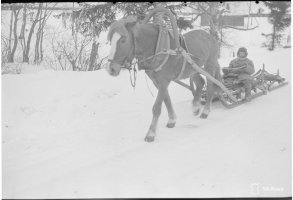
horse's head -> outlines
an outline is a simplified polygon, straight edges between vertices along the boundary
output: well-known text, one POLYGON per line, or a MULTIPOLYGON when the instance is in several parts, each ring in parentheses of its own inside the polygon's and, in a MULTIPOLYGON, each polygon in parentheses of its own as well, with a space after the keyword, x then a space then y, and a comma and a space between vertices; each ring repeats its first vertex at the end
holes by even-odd
POLYGON ((110 28, 110 29, 108 33, 108 40, 111 41, 111 46, 110 51, 108 56, 108 60, 109 62, 106 68, 106 69, 110 75, 114 76, 118 76, 120 72, 120 70, 132 61, 134 57, 134 37, 131 28, 133 28, 137 21, 136 18, 131 17, 133 18, 122 19, 113 23, 110 28))

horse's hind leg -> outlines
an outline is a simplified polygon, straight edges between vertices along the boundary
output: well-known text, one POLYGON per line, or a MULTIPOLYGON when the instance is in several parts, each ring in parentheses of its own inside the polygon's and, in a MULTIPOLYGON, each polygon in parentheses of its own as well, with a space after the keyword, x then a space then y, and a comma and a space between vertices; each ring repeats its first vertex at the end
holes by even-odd
POLYGON ((166 126, 169 128, 171 128, 175 127, 176 121, 176 115, 173 108, 170 96, 169 95, 168 89, 167 88, 165 94, 164 98, 164 102, 167 109, 169 118, 168 122, 166 126))
POLYGON ((193 94, 194 98, 192 102, 193 106, 193 111, 194 115, 198 115, 200 113, 201 103, 201 99, 203 88, 203 87, 205 83, 204 79, 200 76, 201 75, 197 73, 195 74, 191 77, 194 82, 196 86, 196 90, 193 94))
POLYGON ((214 86, 213 86, 214 84, 209 80, 207 80, 207 85, 206 98, 206 102, 203 110, 200 116, 200 118, 205 119, 208 117, 210 110, 211 103, 214 95, 214 86))
MULTIPOLYGON (((203 110, 200 116, 200 118, 205 119, 207 118, 209 114, 212 101, 214 97, 214 94, 217 88, 217 87, 212 81, 208 80, 207 81, 207 85, 206 98, 206 102, 203 110)), ((214 77, 219 80, 220 78, 219 66, 218 64, 212 65, 207 64, 205 67, 208 73, 214 77)))

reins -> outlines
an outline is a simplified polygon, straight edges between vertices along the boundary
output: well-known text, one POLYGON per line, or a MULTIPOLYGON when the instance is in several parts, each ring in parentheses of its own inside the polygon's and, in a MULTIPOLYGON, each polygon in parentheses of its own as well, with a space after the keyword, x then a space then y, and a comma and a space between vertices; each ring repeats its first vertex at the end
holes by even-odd
MULTIPOLYGON (((158 53, 148 57, 142 60, 138 61, 136 57, 135 50, 134 52, 134 58, 136 58, 136 60, 135 62, 127 63, 124 62, 123 67, 120 67, 129 70, 130 80, 130 82, 133 88, 135 88, 136 85, 137 71, 136 67, 137 65, 147 61, 154 58, 155 57, 159 55, 165 54, 170 55, 177 55, 177 52, 175 50, 169 49, 165 49, 162 51, 158 52, 158 53)), ((166 58, 161 65, 156 69, 154 69, 154 71, 158 71, 161 70, 162 66, 165 64, 166 60, 166 58)), ((113 60, 110 61, 113 62, 113 60)), ((135 49, 135 47, 133 48, 135 49)))
POLYGON ((128 64, 128 66, 123 65, 123 67, 120 67, 126 69, 129 71, 130 78, 130 82, 132 87, 135 88, 136 84, 137 75, 137 71, 136 66, 137 62, 133 62, 135 63, 128 64), (133 73, 130 72, 134 71, 133 72, 133 73))
MULTIPOLYGON (((160 71, 168 59, 170 55, 179 55, 177 49, 173 50, 174 49, 165 49, 155 54, 144 59, 139 61, 137 60, 136 55, 134 56, 136 59, 136 61, 131 63, 124 63, 122 68, 127 69, 129 72, 130 78, 130 82, 132 87, 135 88, 136 84, 137 74, 137 70, 136 66, 139 64, 143 63, 151 59, 153 59, 157 56, 166 54, 166 58, 158 68, 152 70, 157 72, 160 71)), ((190 55, 194 57, 196 57, 195 56, 189 53, 188 54, 190 55)))

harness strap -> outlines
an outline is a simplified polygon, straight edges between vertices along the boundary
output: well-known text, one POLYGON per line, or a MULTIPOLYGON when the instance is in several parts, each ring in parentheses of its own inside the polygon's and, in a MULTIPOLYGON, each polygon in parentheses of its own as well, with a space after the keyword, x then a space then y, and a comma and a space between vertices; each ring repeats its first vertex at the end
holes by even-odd
MULTIPOLYGON (((184 61, 183 59, 183 64, 181 68, 181 70, 179 74, 176 79, 176 80, 180 80, 183 74, 186 67, 186 63, 187 61, 185 57, 183 55, 184 61)), ((186 42, 184 36, 182 36, 182 42, 184 47, 186 48, 187 52, 188 53, 189 53, 188 46, 187 48, 186 42)))
POLYGON ((177 76, 176 80, 180 80, 180 78, 181 78, 186 67, 186 61, 187 61, 185 57, 182 58, 184 58, 182 67, 181 68, 180 74, 177 76))
POLYGON ((170 56, 170 51, 168 51, 170 48, 170 38, 169 31, 161 26, 159 26, 159 34, 156 49, 156 55, 160 54, 162 52, 162 53, 166 50, 167 55, 166 55, 164 60, 163 61, 154 71, 157 72, 161 70, 168 60, 170 56), (163 51, 160 50, 164 47, 163 51))
MULTIPOLYGON (((162 26, 159 26, 159 33, 157 42, 156 47, 155 53, 159 53, 157 52, 161 50, 160 48, 163 48, 161 47, 162 43, 161 45, 162 42, 161 41, 163 36, 162 36, 165 30, 164 29, 162 26)), ((169 49, 169 43, 167 43, 167 49, 169 49)))
MULTIPOLYGON (((147 58, 140 61, 138 61, 138 63, 142 63, 148 60, 152 59, 151 63, 158 61, 156 57, 160 55, 162 55, 166 54, 164 59, 160 65, 154 69, 152 70, 156 72, 157 72, 163 69, 164 65, 166 64, 170 57, 170 55, 178 55, 178 53, 176 50, 170 49, 170 38, 172 33, 167 30, 164 28, 160 26, 159 27, 159 34, 155 54, 147 58), (163 47, 161 46, 165 44, 167 46, 163 47), (168 31, 167 34, 163 34, 166 32, 164 31, 168 31), (166 36, 165 39, 163 39, 164 35, 166 36), (165 48, 162 50, 160 49, 165 48)), ((187 61, 185 57, 182 58, 184 58, 180 73, 179 74, 176 79, 177 80, 179 80, 183 74, 186 67, 186 63, 187 61)), ((183 45, 186 47, 187 51, 188 52, 189 52, 184 37, 182 37, 183 45)))
POLYGON ((168 53, 165 57, 165 58, 161 65, 155 69, 153 70, 156 72, 160 71, 160 69, 161 71, 164 65, 165 65, 169 58, 170 54, 168 53))

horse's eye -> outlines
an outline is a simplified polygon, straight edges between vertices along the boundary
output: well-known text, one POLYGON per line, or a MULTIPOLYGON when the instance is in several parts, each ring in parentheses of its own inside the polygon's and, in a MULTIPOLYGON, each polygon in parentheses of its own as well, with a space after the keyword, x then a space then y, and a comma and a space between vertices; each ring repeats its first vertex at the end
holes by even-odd
POLYGON ((121 39, 121 43, 125 43, 127 41, 125 39, 121 39))

